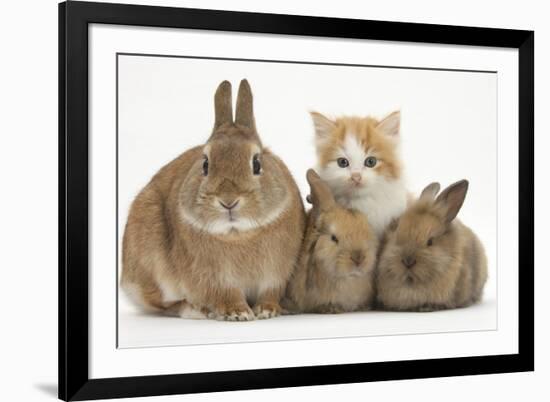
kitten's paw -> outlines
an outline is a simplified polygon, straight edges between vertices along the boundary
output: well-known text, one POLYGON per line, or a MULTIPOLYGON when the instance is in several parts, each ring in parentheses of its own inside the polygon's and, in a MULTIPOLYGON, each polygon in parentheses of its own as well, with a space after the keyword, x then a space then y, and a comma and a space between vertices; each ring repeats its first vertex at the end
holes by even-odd
POLYGON ((254 308, 254 312, 257 319, 266 319, 276 317, 282 314, 282 310, 281 306, 277 303, 271 303, 266 302, 257 304, 254 308))
POLYGON ((220 310, 211 317, 218 320, 233 321, 251 321, 255 319, 254 311, 247 305, 234 305, 230 306, 226 306, 220 310))

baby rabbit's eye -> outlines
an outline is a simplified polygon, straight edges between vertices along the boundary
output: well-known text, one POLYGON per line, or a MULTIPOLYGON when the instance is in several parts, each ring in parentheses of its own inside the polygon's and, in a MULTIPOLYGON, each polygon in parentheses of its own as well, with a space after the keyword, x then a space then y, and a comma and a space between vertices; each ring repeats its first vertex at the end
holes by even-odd
POLYGON ((209 165, 208 157, 205 156, 204 158, 203 167, 203 172, 204 176, 206 176, 208 175, 208 171, 209 165))
POLYGON ((331 239, 333 242, 338 243, 338 238, 333 234, 332 236, 331 234, 331 239))
POLYGON ((430 238, 427 242, 427 246, 432 246, 433 242, 433 238, 430 238))
POLYGON ((348 159, 344 158, 338 158, 337 161, 338 166, 342 168, 348 167, 349 166, 349 162, 348 159))
POLYGON ((373 168, 377 163, 377 158, 373 156, 370 156, 365 159, 364 164, 366 167, 373 168))
POLYGON ((261 165, 258 155, 254 155, 253 160, 253 174, 255 175, 259 175, 261 171, 261 165))

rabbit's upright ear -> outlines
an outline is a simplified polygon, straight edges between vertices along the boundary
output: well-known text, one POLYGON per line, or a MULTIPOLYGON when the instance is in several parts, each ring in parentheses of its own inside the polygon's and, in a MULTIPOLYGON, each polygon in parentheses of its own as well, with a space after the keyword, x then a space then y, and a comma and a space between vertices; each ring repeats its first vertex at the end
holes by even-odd
POLYGON ((247 80, 243 79, 240 84, 237 97, 236 106, 235 123, 255 131, 255 123, 253 111, 253 98, 251 89, 249 84, 247 80))
POLYGON ((221 125, 226 124, 233 124, 232 99, 232 90, 231 85, 229 81, 225 80, 218 87, 216 91, 214 100, 215 112, 215 118, 214 131, 216 131, 221 125))
POLYGON ((428 200, 434 200, 436 196, 440 189, 440 184, 436 182, 433 182, 424 188, 419 198, 421 199, 428 200))
POLYGON ((462 180, 453 184, 448 187, 438 196, 436 200, 436 204, 441 205, 444 210, 444 218, 446 223, 450 223, 457 215, 463 204, 468 188, 469 184, 467 180, 462 180))
POLYGON ((313 169, 308 169, 306 177, 311 189, 311 201, 314 208, 318 208, 322 211, 327 211, 335 205, 335 200, 333 194, 328 186, 319 176, 313 169))

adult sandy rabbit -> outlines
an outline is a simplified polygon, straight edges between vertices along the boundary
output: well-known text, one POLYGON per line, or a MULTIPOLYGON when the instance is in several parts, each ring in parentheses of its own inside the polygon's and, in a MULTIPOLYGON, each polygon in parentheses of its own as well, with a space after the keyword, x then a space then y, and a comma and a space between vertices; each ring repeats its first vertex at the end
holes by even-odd
MULTIPOLYGON (((279 302, 296 261, 304 232, 305 214, 298 188, 286 166, 280 159, 264 147, 256 130, 251 89, 247 81, 240 82, 236 105, 235 119, 233 121, 231 84, 225 81, 220 84, 215 95, 215 122, 212 134, 206 144, 190 149, 162 168, 138 195, 131 206, 123 240, 121 286, 137 305, 146 309, 185 317, 202 318, 207 317, 240 321, 277 316, 281 310, 279 302)), ((181 135, 197 135, 192 131, 181 135)))

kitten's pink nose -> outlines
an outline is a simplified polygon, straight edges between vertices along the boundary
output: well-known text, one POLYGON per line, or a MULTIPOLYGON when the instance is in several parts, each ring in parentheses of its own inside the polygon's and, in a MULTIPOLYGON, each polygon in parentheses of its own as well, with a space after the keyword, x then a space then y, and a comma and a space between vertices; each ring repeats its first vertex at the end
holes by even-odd
POLYGON ((362 178, 361 174, 359 173, 352 173, 351 175, 351 179, 354 183, 359 184, 361 182, 362 178))

